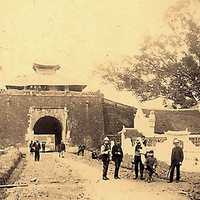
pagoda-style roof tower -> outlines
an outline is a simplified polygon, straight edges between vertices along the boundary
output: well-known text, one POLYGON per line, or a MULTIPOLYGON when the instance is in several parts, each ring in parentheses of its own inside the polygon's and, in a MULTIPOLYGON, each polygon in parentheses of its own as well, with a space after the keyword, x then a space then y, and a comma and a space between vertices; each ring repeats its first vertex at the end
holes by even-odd
POLYGON ((45 75, 50 74, 55 74, 57 70, 59 70, 61 67, 58 65, 43 65, 34 63, 33 65, 33 69, 36 73, 45 74, 43 75, 47 74, 45 75))

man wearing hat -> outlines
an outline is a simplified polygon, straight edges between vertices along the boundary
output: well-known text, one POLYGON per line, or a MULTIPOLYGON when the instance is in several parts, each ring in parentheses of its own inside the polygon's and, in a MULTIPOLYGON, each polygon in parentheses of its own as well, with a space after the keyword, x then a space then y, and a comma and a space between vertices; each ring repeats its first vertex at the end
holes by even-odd
POLYGON ((123 157, 123 153, 121 145, 119 141, 115 140, 115 143, 113 147, 112 148, 112 160, 113 160, 115 164, 115 168, 114 177, 116 179, 120 179, 118 173, 119 175, 119 171, 120 167, 123 157))
POLYGON ((183 161, 184 157, 183 150, 180 146, 180 143, 178 139, 175 139, 174 142, 174 146, 172 150, 171 159, 171 165, 170 178, 169 183, 173 182, 174 171, 176 167, 176 182, 179 182, 180 178, 180 167, 183 161))
POLYGON ((103 164, 103 180, 109 180, 109 178, 107 176, 108 168, 111 157, 111 150, 110 141, 108 137, 105 137, 104 140, 104 142, 102 146, 101 147, 101 156, 103 164))

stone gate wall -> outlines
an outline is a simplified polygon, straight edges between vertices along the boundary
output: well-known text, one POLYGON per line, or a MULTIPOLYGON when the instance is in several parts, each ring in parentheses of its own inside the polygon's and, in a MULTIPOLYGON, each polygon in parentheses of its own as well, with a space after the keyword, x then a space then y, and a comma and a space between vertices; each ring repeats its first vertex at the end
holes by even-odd
POLYGON ((7 145, 15 145, 16 143, 20 143, 24 144, 25 140, 25 135, 27 131, 28 125, 28 112, 30 107, 49 107, 53 108, 58 107, 66 107, 69 111, 69 122, 71 131, 71 135, 72 143, 77 144, 82 143, 85 137, 89 146, 97 145, 104 130, 103 106, 102 105, 102 95, 98 94, 89 95, 75 94, 69 94, 61 96, 49 96, 20 95, 0 94, 0 115, 1 113, 0 122, 0 139, 2 144, 7 145))
POLYGON ((85 141, 87 146, 93 147, 94 146, 98 148, 100 145, 102 140, 105 135, 113 134, 114 135, 121 130, 123 125, 127 127, 134 127, 133 120, 137 109, 105 99, 101 93, 84 93, 50 94, 40 93, 30 94, 29 92, 25 92, 10 94, 5 92, 0 94, 0 145, 14 145, 18 143, 25 144, 25 136, 27 132, 29 118, 28 116, 30 107, 43 108, 55 108, 59 107, 63 108, 66 107, 68 111, 68 115, 67 128, 70 129, 71 141, 75 145, 85 141))
POLYGON ((123 125, 128 128, 133 128, 134 126, 134 117, 136 113, 136 108, 119 103, 104 99, 103 108, 104 119, 104 123, 105 127, 104 126, 105 134, 108 135, 115 135, 122 130, 123 126, 123 125))

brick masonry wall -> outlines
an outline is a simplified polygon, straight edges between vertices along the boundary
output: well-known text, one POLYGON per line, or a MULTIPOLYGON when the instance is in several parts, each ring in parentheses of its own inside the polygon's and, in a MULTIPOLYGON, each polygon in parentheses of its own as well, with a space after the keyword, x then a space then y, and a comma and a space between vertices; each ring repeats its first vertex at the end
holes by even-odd
POLYGON ((108 135, 115 135, 120 131, 122 130, 123 125, 128 128, 133 128, 134 126, 134 117, 136 113, 136 108, 134 108, 130 106, 125 105, 110 101, 105 99, 103 105, 103 109, 105 130, 105 134, 108 135))
POLYGON ((54 95, 38 95, 22 94, 14 95, 5 93, 0 95, 0 115, 1 113, 0 122, 0 145, 5 146, 10 145, 14 145, 18 143, 24 144, 28 126, 28 113, 30 106, 37 107, 47 107, 53 108, 66 106, 69 110, 69 124, 71 132, 72 143, 76 145, 80 144, 82 142, 86 142, 86 145, 92 147, 92 146, 99 147, 104 136, 110 134, 114 135, 121 130, 123 125, 127 127, 134 127, 133 120, 135 112, 136 114, 136 109, 132 108, 132 107, 120 104, 104 99, 102 94, 98 93, 92 94, 71 94, 52 96, 54 95))
POLYGON ((7 146, 8 145, 15 145, 16 143, 20 143, 24 144, 25 140, 25 136, 28 126, 28 113, 30 106, 39 107, 62 107, 66 106, 69 110, 69 116, 71 132, 72 141, 74 144, 78 144, 86 138, 87 140, 87 144, 92 146, 97 144, 100 139, 100 137, 104 132, 104 121, 103 117, 102 96, 97 94, 98 95, 76 95, 54 96, 42 96, 20 95, 16 95, 0 94, 0 111, 1 115, 0 122, 0 135, 1 145, 7 146))

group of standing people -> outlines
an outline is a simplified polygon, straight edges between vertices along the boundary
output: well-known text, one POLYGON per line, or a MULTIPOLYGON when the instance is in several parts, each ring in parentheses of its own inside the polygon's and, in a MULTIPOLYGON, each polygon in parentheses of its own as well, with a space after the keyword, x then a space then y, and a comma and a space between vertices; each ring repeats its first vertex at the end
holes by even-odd
MULTIPOLYGON (((40 153, 42 149, 42 152, 45 152, 45 144, 43 141, 42 146, 38 140, 36 141, 31 141, 29 145, 30 154, 33 155, 34 153, 34 157, 35 161, 40 161, 40 153)), ((66 146, 62 140, 59 145, 58 143, 58 153, 59 157, 65 158, 64 157, 64 153, 66 150, 66 146)))
MULTIPOLYGON (((145 179, 144 174, 144 169, 146 172, 146 180, 151 183, 153 174, 157 174, 156 172, 156 168, 158 164, 157 160, 154 156, 154 150, 146 151, 147 140, 143 137, 138 137, 135 142, 133 149, 134 154, 133 157, 133 162, 135 175, 135 179, 139 179, 139 172, 141 180, 145 179)), ((116 179, 120 179, 119 175, 119 171, 121 164, 123 160, 123 151, 120 142, 116 140, 114 144, 111 149, 111 143, 108 137, 105 137, 102 145, 101 150, 100 157, 103 163, 103 180, 109 180, 108 175, 107 177, 110 160, 114 161, 115 165, 114 178, 116 179)), ((178 182, 180 179, 180 167, 182 164, 184 157, 183 150, 178 139, 174 139, 174 146, 172 150, 171 157, 171 163, 169 171, 169 183, 173 182, 174 172, 176 168, 176 181, 178 182)), ((41 146, 38 140, 34 142, 32 140, 29 146, 31 156, 34 152, 35 161, 40 161, 40 154, 41 146)), ((66 146, 62 140, 58 147, 59 158, 60 157, 64 158, 64 153, 66 150, 66 146)), ((81 144, 79 145, 78 154, 83 156, 86 146, 81 144)), ((96 157, 93 152, 92 157, 96 157)))
MULTIPOLYGON (((154 155, 154 151, 152 150, 148 151, 146 150, 147 140, 143 137, 138 137, 135 142, 135 144, 133 148, 134 155, 133 156, 133 163, 135 175, 135 179, 139 179, 139 172, 140 174, 140 179, 143 180, 146 178, 147 182, 151 182, 153 174, 157 175, 156 170, 158 164, 157 160, 154 155), (144 171, 146 172, 146 176, 144 178, 144 171)), ((109 180, 108 176, 107 176, 110 160, 114 161, 115 165, 115 169, 114 176, 115 179, 119 179, 119 171, 121 163, 123 159, 123 153, 120 142, 115 141, 115 145, 111 148, 110 140, 107 136, 104 140, 103 144, 101 147, 101 151, 100 158, 102 159, 103 165, 103 180, 109 180)), ((180 167, 183 161, 184 157, 183 150, 178 139, 174 139, 174 146, 172 150, 171 157, 171 164, 169 170, 169 183, 173 182, 174 172, 176 168, 176 181, 178 182, 180 179, 180 167)))
POLYGON ((145 174, 147 175, 146 178, 148 182, 150 182, 152 181, 152 177, 155 172, 156 175, 157 160, 154 155, 154 151, 153 150, 147 151, 146 148, 147 142, 145 138, 145 137, 140 138, 139 136, 136 140, 134 148, 134 155, 133 160, 135 175, 135 179, 138 179, 139 173, 139 168, 140 170, 140 179, 142 180, 146 179, 144 177, 144 169, 147 173, 145 174))
POLYGON ((35 161, 39 161, 40 159, 40 154, 41 146, 39 141, 38 140, 34 142, 32 140, 29 146, 30 152, 32 156, 33 152, 35 155, 35 161))
POLYGON ((103 164, 103 180, 109 180, 109 178, 107 176, 109 164, 112 159, 115 163, 115 168, 114 177, 115 179, 119 179, 119 170, 121 163, 123 159, 123 152, 120 143, 116 141, 115 142, 115 143, 111 150, 111 147, 110 142, 108 137, 106 137, 105 139, 104 137, 104 142, 102 146, 101 147, 101 157, 103 164))

